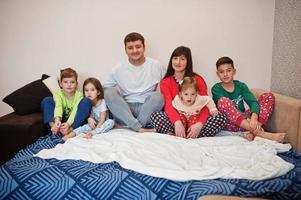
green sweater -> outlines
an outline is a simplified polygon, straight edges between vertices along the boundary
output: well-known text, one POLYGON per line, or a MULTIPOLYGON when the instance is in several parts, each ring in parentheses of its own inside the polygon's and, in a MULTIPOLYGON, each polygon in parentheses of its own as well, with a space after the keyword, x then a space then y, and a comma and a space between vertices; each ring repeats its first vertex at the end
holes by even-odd
POLYGON ((62 120, 63 119, 67 119, 67 123, 71 126, 73 124, 74 120, 77 110, 78 105, 80 101, 83 97, 83 95, 80 91, 76 91, 73 99, 70 100, 66 97, 61 89, 53 94, 53 96, 55 103, 54 117, 58 117, 62 120))
POLYGON ((236 107, 241 113, 245 113, 244 100, 249 107, 251 112, 253 112, 257 114, 259 114, 259 105, 257 100, 250 90, 246 84, 237 80, 234 80, 234 91, 232 92, 227 92, 222 86, 221 82, 214 85, 211 90, 213 97, 213 99, 217 106, 218 100, 222 97, 226 97, 230 99, 234 103, 236 107))

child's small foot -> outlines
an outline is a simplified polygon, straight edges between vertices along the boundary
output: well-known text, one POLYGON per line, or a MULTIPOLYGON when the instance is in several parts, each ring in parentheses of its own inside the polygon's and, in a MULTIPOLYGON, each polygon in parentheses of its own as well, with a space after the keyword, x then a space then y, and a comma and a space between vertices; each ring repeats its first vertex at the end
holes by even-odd
POLYGON ((52 126, 51 128, 51 132, 55 135, 57 135, 59 132, 59 128, 55 126, 52 126))
POLYGON ((145 128, 140 128, 138 132, 140 133, 147 132, 156 132, 156 129, 151 128, 153 129, 145 128))
POLYGON ((286 133, 274 133, 273 135, 272 133, 271 140, 277 141, 275 142, 283 143, 285 140, 286 133))
POLYGON ((75 137, 75 133, 72 132, 62 137, 63 140, 65 141, 73 137, 75 137))
POLYGON ((84 138, 89 139, 91 139, 93 135, 91 134, 93 133, 89 133, 85 134, 84 138))
POLYGON ((249 141, 253 141, 255 137, 256 136, 252 133, 248 131, 246 132, 244 132, 244 138, 248 140, 249 141))

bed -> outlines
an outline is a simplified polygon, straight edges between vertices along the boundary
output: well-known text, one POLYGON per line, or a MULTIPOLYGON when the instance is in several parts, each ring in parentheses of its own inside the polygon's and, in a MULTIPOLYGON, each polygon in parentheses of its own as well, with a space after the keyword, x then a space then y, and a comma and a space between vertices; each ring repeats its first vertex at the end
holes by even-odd
MULTIPOLYGON (((242 173, 229 176, 229 172, 218 175, 222 178, 216 178, 213 173, 208 172, 199 177, 199 173, 195 173, 192 177, 186 178, 185 169, 175 168, 174 174, 169 171, 163 171, 150 166, 153 161, 144 163, 146 170, 141 169, 141 163, 136 162, 132 155, 125 153, 116 155, 116 149, 113 152, 115 156, 107 156, 112 154, 112 150, 109 155, 107 151, 113 147, 104 142, 106 137, 110 139, 117 138, 121 141, 121 137, 112 136, 116 134, 126 135, 129 140, 125 140, 125 145, 139 137, 138 144, 142 141, 156 139, 161 142, 157 147, 153 142, 149 147, 155 151, 171 140, 177 140, 182 147, 184 141, 171 136, 156 134, 143 135, 126 130, 114 130, 113 133, 104 134, 98 138, 96 137, 89 141, 85 139, 88 145, 80 149, 80 144, 85 143, 83 138, 73 138, 64 144, 61 138, 50 134, 41 138, 33 144, 22 150, 12 159, 0 167, 0 199, 197 199, 203 195, 217 194, 247 197, 260 197, 272 199, 301 199, 301 154, 288 149, 287 146, 277 146, 278 154, 269 148, 268 152, 277 154, 280 163, 285 163, 284 168, 287 172, 279 172, 272 178, 266 177, 262 179, 251 172, 252 179, 244 179, 242 173), (89 146, 99 147, 95 155, 89 146), (101 141, 100 145, 92 143, 98 140, 101 141), (75 148, 70 151, 67 146, 75 148), (129 167, 127 158, 131 161, 129 167), (239 178, 226 178, 231 176, 239 178)), ((207 144, 207 148, 217 146, 219 141, 210 141, 211 138, 204 142, 203 138, 197 140, 207 144)), ((114 148, 129 148, 128 146, 117 143, 114 148)), ((146 155, 142 147, 133 153, 142 152, 140 156, 146 155)), ((245 146, 243 139, 238 137, 230 141, 236 140, 245 146)), ((135 148, 135 143, 128 145, 135 148)), ((264 149, 271 145, 265 144, 264 149)), ((191 145, 196 143, 184 142, 191 145)), ((268 171, 276 172, 274 170, 266 169, 268 171)), ((217 152, 213 147, 212 152, 217 152)), ((229 143, 231 147, 236 146, 229 143)), ((167 152, 174 149, 168 149, 167 152)))

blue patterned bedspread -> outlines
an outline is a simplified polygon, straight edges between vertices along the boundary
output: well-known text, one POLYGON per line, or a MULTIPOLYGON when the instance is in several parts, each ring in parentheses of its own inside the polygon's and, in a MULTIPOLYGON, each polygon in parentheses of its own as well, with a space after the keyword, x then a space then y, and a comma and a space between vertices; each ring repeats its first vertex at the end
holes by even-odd
POLYGON ((182 182, 153 177, 141 174, 134 171, 125 169, 115 162, 103 164, 97 164, 80 160, 63 160, 49 159, 45 160, 37 157, 32 156, 44 148, 52 148, 63 141, 58 137, 49 135, 39 139, 37 142, 22 150, 11 160, 0 167, 0 199, 78 199, 82 200, 87 199, 190 199, 197 199, 201 196, 211 194, 219 194, 241 196, 247 197, 256 196, 272 199, 301 199, 301 153, 290 151, 285 153, 279 154, 285 160, 294 164, 295 168, 285 175, 280 177, 262 181, 253 181, 241 179, 222 179, 195 181, 188 181, 182 182))

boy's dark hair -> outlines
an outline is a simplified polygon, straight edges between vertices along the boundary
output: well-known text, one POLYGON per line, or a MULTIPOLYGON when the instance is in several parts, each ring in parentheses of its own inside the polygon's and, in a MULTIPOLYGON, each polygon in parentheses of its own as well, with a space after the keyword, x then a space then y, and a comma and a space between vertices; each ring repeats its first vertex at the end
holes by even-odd
POLYGON ((228 64, 232 65, 233 69, 234 67, 234 63, 232 59, 228 57, 224 56, 224 57, 219 58, 216 63, 216 68, 218 69, 219 66, 224 64, 228 64))
POLYGON ((76 71, 71 68, 64 68, 66 69, 61 69, 60 72, 60 80, 61 82, 63 78, 70 78, 74 77, 77 82, 78 78, 78 75, 76 71))
POLYGON ((191 87, 192 87, 197 91, 199 91, 199 88, 197 83, 194 77, 184 77, 182 82, 179 86, 179 92, 185 91, 187 89, 191 87))
POLYGON ((143 45, 144 48, 145 46, 145 40, 143 36, 139 33, 135 32, 133 32, 128 34, 127 34, 125 38, 124 39, 124 44, 126 47, 126 43, 129 42, 133 42, 138 40, 142 40, 141 41, 143 45))
POLYGON ((174 70, 172 66, 172 61, 173 57, 182 56, 183 54, 187 60, 187 65, 185 69, 185 73, 184 76, 188 76, 192 77, 194 75, 193 71, 193 67, 191 51, 190 48, 183 46, 178 46, 173 52, 170 58, 166 74, 165 74, 164 78, 174 75, 174 70))
POLYGON ((84 81, 83 86, 83 92, 84 94, 85 86, 89 83, 91 83, 96 89, 100 94, 98 94, 97 99, 99 100, 104 98, 104 93, 103 88, 100 82, 97 78, 91 77, 89 78, 88 78, 84 81))

